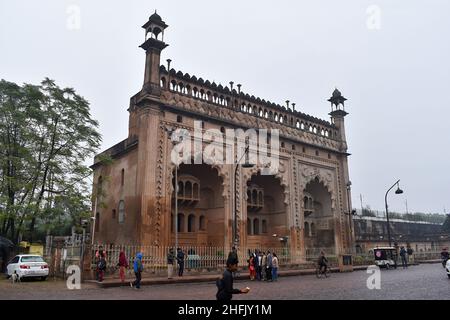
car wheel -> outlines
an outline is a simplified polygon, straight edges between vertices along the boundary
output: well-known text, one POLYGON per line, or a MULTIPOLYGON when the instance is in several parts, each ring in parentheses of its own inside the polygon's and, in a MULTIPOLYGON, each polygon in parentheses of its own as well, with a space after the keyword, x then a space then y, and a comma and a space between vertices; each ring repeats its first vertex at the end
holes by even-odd
POLYGON ((386 269, 389 270, 390 269, 390 265, 388 264, 386 264, 386 269))
POLYGON ((449 279, 450 279, 450 274, 447 274, 449 279))
POLYGON ((43 277, 41 277, 42 282, 43 281, 46 281, 47 277, 45 276, 43 277))

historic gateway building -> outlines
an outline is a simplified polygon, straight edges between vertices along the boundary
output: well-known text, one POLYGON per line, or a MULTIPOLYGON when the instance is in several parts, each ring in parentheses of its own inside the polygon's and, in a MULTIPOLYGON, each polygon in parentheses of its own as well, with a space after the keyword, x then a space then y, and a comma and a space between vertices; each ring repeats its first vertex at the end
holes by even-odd
MULTIPOLYGON (((146 54, 143 88, 131 98, 129 109, 129 132, 127 138, 96 157, 94 165, 95 219, 95 242, 119 244, 137 244, 157 246, 173 246, 177 237, 179 245, 192 246, 231 246, 235 233, 239 248, 264 248, 288 246, 293 256, 302 258, 311 250, 325 248, 328 253, 348 253, 353 246, 349 180, 344 119, 347 114, 344 110, 345 99, 336 88, 331 98, 331 122, 318 119, 295 110, 295 105, 281 106, 242 92, 240 85, 223 86, 170 68, 170 59, 167 68, 161 65, 161 53, 168 45, 164 42, 164 30, 168 27, 155 12, 143 27, 145 31, 145 41, 141 46, 146 54), (235 155, 232 164, 193 164, 188 161, 177 166, 170 160, 173 147, 171 133, 176 129, 183 129, 194 134, 194 123, 200 123, 200 131, 224 135, 230 129, 279 129, 279 149, 270 144, 257 146, 279 157, 279 168, 271 175, 262 174, 263 165, 258 163, 251 168, 235 164, 239 160, 235 155), (105 154, 114 159, 109 164, 101 161, 105 154), (173 193, 178 181, 178 194, 173 193)), ((234 150, 238 140, 225 140, 234 150)), ((198 157, 192 148, 192 158, 198 157)))

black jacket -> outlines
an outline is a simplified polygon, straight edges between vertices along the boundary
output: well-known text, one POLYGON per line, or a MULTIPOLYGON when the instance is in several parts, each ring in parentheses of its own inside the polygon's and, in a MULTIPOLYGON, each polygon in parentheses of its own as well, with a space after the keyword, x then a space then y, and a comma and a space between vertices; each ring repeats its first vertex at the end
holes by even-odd
POLYGON ((232 299, 232 295, 235 294, 239 294, 242 292, 238 289, 234 289, 233 286, 233 278, 232 274, 229 270, 225 270, 225 271, 221 280, 221 284, 218 291, 216 295, 217 300, 222 301, 229 301, 232 299))

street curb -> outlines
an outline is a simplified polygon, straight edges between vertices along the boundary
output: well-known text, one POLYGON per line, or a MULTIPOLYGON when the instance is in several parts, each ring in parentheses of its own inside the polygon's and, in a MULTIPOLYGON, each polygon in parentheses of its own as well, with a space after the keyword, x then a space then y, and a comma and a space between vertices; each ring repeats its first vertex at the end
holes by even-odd
MULTIPOLYGON (((180 278, 169 279, 163 278, 154 279, 150 278, 144 279, 141 280, 141 285, 144 286, 158 285, 173 284, 202 283, 210 282, 213 283, 220 277, 219 273, 214 275, 192 276, 187 276, 180 278)), ((106 280, 100 283, 94 280, 86 280, 85 283, 96 284, 101 288, 124 287, 130 286, 130 280, 126 281, 123 284, 118 278, 113 280, 106 280)), ((309 275, 315 275, 315 269, 303 269, 301 270, 288 270, 279 272, 279 277, 287 277, 309 275)), ((249 275, 247 272, 235 277, 235 280, 249 280, 249 275)), ((353 271, 363 271, 368 269, 369 265, 363 266, 353 266, 353 271)), ((330 268, 330 273, 340 273, 340 268, 330 268)), ((424 263, 440 263, 440 261, 425 261, 424 263)), ((418 265, 422 263, 415 262, 408 265, 411 266, 418 265)), ((348 273, 344 271, 341 273, 348 273)))
MULTIPOLYGON (((220 274, 214 274, 216 275, 194 276, 187 276, 182 278, 170 279, 141 279, 141 285, 144 286, 154 285, 175 284, 198 283, 215 282, 220 276, 220 274)), ((94 280, 86 280, 85 283, 92 283, 97 285, 102 288, 110 288, 115 287, 130 286, 130 282, 126 281, 123 283, 116 279, 114 280, 107 280, 100 283, 94 280)), ((308 275, 315 275, 315 269, 304 269, 302 270, 291 270, 283 271, 279 272, 279 277, 286 277, 308 275)), ((249 273, 245 273, 235 277, 235 280, 249 280, 249 273)), ((368 266, 356 266, 352 269, 355 271, 366 270, 368 266)), ((331 268, 330 271, 332 273, 338 273, 340 272, 339 268, 331 268)))

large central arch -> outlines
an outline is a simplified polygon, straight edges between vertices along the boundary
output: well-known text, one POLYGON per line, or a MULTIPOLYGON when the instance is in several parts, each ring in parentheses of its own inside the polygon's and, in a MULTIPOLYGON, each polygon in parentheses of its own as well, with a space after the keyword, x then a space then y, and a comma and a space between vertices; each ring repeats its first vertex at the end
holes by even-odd
MULTIPOLYGON (((223 179, 219 174, 218 169, 206 164, 181 164, 178 168, 178 223, 177 227, 178 237, 178 244, 181 246, 223 246, 225 235, 225 205, 223 179)), ((174 224, 175 204, 175 191, 172 191, 171 212, 171 235, 172 243, 175 243, 175 228, 174 224)), ((176 185, 174 175, 172 177, 172 186, 176 185)))
POLYGON ((259 248, 264 249, 282 247, 286 244, 279 240, 290 236, 288 217, 288 205, 285 200, 285 187, 279 177, 275 176, 262 175, 258 172, 253 174, 247 182, 246 195, 247 201, 246 210, 247 214, 246 219, 246 242, 248 248, 259 248))
POLYGON ((330 192, 325 185, 318 177, 308 182, 303 192, 304 228, 304 237, 306 253, 307 255, 316 256, 321 250, 325 250, 327 254, 333 254, 336 252, 335 233, 335 222, 332 197, 330 192))

